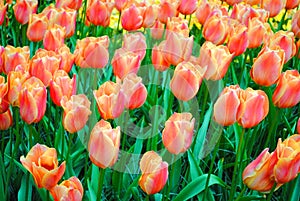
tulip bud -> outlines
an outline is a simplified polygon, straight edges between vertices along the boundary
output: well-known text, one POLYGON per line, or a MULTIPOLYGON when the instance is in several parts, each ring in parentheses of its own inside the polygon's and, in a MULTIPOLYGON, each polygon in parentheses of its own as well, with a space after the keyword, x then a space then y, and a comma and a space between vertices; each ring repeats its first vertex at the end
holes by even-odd
POLYGON ((55 16, 54 20, 52 19, 54 21, 53 23, 65 28, 65 36, 66 38, 70 38, 75 32, 76 28, 76 11, 72 9, 60 9, 58 13, 55 16))
POLYGON ((36 144, 36 145, 32 147, 26 157, 22 156, 21 156, 20 160, 23 166, 31 173, 38 188, 42 188, 43 187, 47 189, 48 190, 52 189, 58 182, 62 177, 65 171, 65 162, 63 162, 59 167, 58 165, 57 154, 55 149, 53 148, 48 148, 47 146, 39 144, 36 144))
POLYGON ((11 112, 9 108, 5 111, 7 112, 0 113, 0 130, 6 130, 13 125, 13 120, 11 112))
POLYGON ((82 5, 82 0, 57 0, 55 1, 56 3, 56 7, 59 8, 68 8, 76 10, 79 10, 82 5))
POLYGON ((29 21, 27 31, 27 36, 30 41, 37 42, 43 40, 43 38, 47 29, 48 25, 48 18, 44 15, 42 13, 40 14, 31 14, 29 18, 29 21))
POLYGON ((300 38, 300 10, 299 10, 293 15, 292 20, 292 25, 291 29, 295 36, 295 37, 300 38))
POLYGON ((263 0, 261 3, 261 7, 266 10, 269 11, 270 15, 270 17, 274 17, 278 15, 283 8, 285 7, 286 3, 287 0, 263 0))
POLYGON ((25 66, 28 64, 30 55, 30 51, 28 46, 20 47, 15 47, 8 45, 5 47, 4 58, 4 62, 3 71, 6 75, 7 74, 11 71, 14 71, 18 65, 25 66))
POLYGON ((131 5, 131 6, 127 8, 122 11, 121 19, 121 23, 123 28, 124 29, 128 31, 133 31, 137 30, 141 28, 143 23, 143 18, 142 13, 140 8, 139 8, 134 4, 131 5))
POLYGON ((145 153, 141 159, 140 163, 140 167, 142 174, 139 180, 139 185, 143 191, 147 193, 148 195, 157 193, 158 192, 163 188, 167 181, 168 177, 168 165, 166 162, 162 161, 162 159, 158 154, 153 151, 149 151, 145 153))
POLYGON ((230 34, 227 45, 230 52, 231 53, 232 53, 236 56, 238 56, 242 54, 246 51, 247 48, 249 43, 247 29, 244 25, 238 24, 240 25, 235 26, 230 33, 230 34))
POLYGON ((178 10, 181 14, 186 15, 190 15, 194 13, 197 7, 197 0, 181 0, 179 4, 178 10))
POLYGON ((109 122, 102 120, 100 120, 94 127, 91 132, 89 141, 88 146, 89 156, 92 162, 99 167, 104 169, 105 168, 110 167, 114 165, 118 158, 120 142, 120 127, 115 128, 117 129, 112 129, 112 128, 109 122))
POLYGON ((108 2, 103 2, 99 0, 93 0, 88 6, 86 13, 87 19, 93 24, 97 26, 102 26, 106 27, 109 26, 111 13, 113 8, 113 4, 108 2))
POLYGON ((162 51, 163 51, 165 45, 165 41, 163 41, 158 45, 160 46, 154 46, 152 49, 152 63, 155 69, 159 71, 163 71, 167 70, 170 66, 170 64, 164 59, 164 55, 162 51))
POLYGON ((168 19, 168 18, 177 17, 178 15, 179 14, 177 9, 179 5, 178 2, 179 1, 165 0, 160 2, 158 14, 158 18, 162 23, 166 24, 168 19))
POLYGON ((4 6, 1 2, 0 5, 0 24, 1 26, 4 22, 4 20, 6 16, 6 12, 8 4, 6 3, 4 6))
POLYGON ((262 22, 257 18, 253 18, 249 20, 248 25, 248 35, 249 43, 248 48, 256 48, 260 46, 264 40, 266 36, 268 26, 267 24, 262 22))
POLYGON ((43 44, 45 49, 55 51, 60 48, 64 45, 64 40, 66 32, 65 33, 65 28, 57 25, 50 28, 51 29, 46 30, 43 40, 43 44))
POLYGON ((300 0, 286 0, 285 8, 289 10, 290 9, 294 9, 295 8, 300 4, 300 0))
POLYGON ((138 32, 136 33, 129 33, 124 35, 123 42, 124 40, 123 45, 122 47, 139 55, 141 62, 144 58, 146 53, 147 44, 146 46, 146 39, 144 35, 142 33, 138 32))
POLYGON ((213 43, 217 45, 223 44, 225 41, 227 37, 228 33, 228 29, 227 22, 226 18, 220 15, 217 14, 212 16, 204 23, 203 30, 203 36, 207 41, 211 41, 213 43))
POLYGON ((142 27, 147 28, 148 28, 152 27, 157 20, 158 13, 158 9, 157 5, 151 5, 146 7, 143 15, 143 22, 142 27))
POLYGON ((16 19, 19 23, 23 25, 28 23, 29 18, 30 14, 36 13, 38 4, 38 1, 36 0, 17 0, 15 5, 13 7, 14 12, 16 19))
POLYGON ((60 62, 59 69, 63 70, 68 73, 69 73, 71 69, 73 66, 75 59, 75 55, 73 55, 70 51, 69 47, 66 45, 64 45, 58 49, 57 50, 56 52, 60 59, 60 62))

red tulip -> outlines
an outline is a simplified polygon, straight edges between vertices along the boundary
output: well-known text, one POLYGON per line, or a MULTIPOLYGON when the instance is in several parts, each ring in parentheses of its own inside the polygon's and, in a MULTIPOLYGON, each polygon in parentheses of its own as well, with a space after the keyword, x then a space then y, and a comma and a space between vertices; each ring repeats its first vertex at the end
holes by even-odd
POLYGON ((141 9, 134 4, 131 5, 131 6, 127 8, 122 11, 121 19, 121 23, 123 28, 124 29, 128 31, 133 31, 137 30, 141 28, 143 24, 143 17, 141 9))
POLYGON ((285 8, 288 9, 293 9, 297 7, 300 3, 300 0, 286 0, 286 3, 285 8))
POLYGON ((6 112, 0 113, 0 130, 6 130, 13 125, 13 121, 12 114, 9 108, 8 110, 7 108, 6 112))
POLYGON ((197 7, 197 0, 181 0, 179 4, 178 11, 184 15, 190 15, 194 13, 197 7))
POLYGON ((79 10, 82 5, 82 0, 56 0, 56 7, 59 8, 67 8, 65 7, 77 10, 79 10))

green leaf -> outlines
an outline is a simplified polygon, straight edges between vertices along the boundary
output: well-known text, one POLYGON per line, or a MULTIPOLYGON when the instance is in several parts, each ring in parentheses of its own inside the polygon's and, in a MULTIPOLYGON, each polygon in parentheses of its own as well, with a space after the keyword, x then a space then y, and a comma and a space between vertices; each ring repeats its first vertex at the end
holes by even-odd
POLYGON ((96 200, 97 198, 96 194, 90 182, 90 180, 87 181, 89 196, 89 200, 96 200))
POLYGON ((203 174, 203 173, 198 164, 195 158, 193 153, 192 153, 190 149, 188 151, 188 158, 190 169, 191 179, 193 180, 197 178, 198 177, 203 174))
POLYGON ((246 201, 261 200, 265 200, 265 198, 261 196, 257 195, 253 195, 249 196, 246 196, 242 197, 236 201, 246 201))
POLYGON ((32 186, 30 180, 29 182, 30 176, 31 175, 25 174, 24 174, 22 178, 21 184, 20 188, 18 192, 18 201, 28 201, 32 200, 31 195, 32 197, 32 186))
MULTIPOLYGON (((174 200, 175 201, 181 201, 189 199, 195 196, 201 192, 205 190, 206 181, 208 176, 208 174, 206 174, 200 176, 191 182, 186 186, 182 190, 176 197, 174 200)), ((225 182, 215 175, 211 174, 210 177, 209 183, 208 185, 209 187, 215 184, 217 184, 223 187, 227 187, 226 186, 225 182)))

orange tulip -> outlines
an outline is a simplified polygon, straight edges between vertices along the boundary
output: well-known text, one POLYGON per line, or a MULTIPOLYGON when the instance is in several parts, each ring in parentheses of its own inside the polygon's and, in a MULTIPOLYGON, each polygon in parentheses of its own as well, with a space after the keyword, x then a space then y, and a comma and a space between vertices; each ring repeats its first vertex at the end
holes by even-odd
POLYGON ((163 50, 165 45, 165 41, 162 42, 158 45, 160 46, 154 46, 152 49, 152 63, 155 69, 159 71, 163 71, 167 70, 170 66, 171 64, 167 62, 164 58, 163 50))
POLYGON ((59 8, 68 8, 76 10, 79 10, 82 5, 82 0, 57 0, 55 1, 56 3, 56 7, 59 8))
POLYGON ((207 70, 205 74, 205 78, 209 80, 218 80, 222 79, 225 75, 232 60, 234 54, 230 54, 229 49, 225 46, 221 45, 217 46, 212 43, 208 41, 206 41, 202 46, 200 50, 199 63, 199 65, 204 67, 207 66, 207 70))
POLYGON ((47 93, 46 87, 44 85, 42 81, 35 77, 31 77, 25 81, 22 86, 22 89, 19 96, 20 108, 20 113, 21 117, 27 124, 36 123, 40 121, 43 117, 45 113, 46 109, 47 93))
POLYGON ((141 62, 144 58, 146 53, 147 44, 146 46, 146 39, 144 35, 140 32, 136 32, 138 33, 129 33, 124 35, 123 41, 123 45, 122 47, 139 55, 141 62))
POLYGON ((208 19, 204 24, 202 34, 203 32, 203 37, 208 41, 210 41, 217 45, 223 44, 225 41, 227 37, 228 33, 227 19, 224 17, 216 13, 216 14, 209 18, 208 19))
POLYGON ((142 82, 142 78, 133 73, 129 73, 131 74, 126 75, 124 79, 123 80, 122 85, 121 87, 124 93, 125 97, 125 108, 127 108, 131 110, 142 106, 146 100, 147 96, 147 92, 146 88, 142 82))
POLYGON ((53 78, 50 83, 50 96, 54 104, 58 105, 56 106, 61 106, 61 100, 63 96, 66 96, 68 100, 69 98, 70 100, 71 96, 76 94, 76 74, 74 74, 72 79, 70 79, 68 75, 65 71, 61 70, 59 70, 54 73, 53 78))
POLYGON ((281 10, 285 8, 286 2, 288 0, 263 0, 261 3, 261 7, 266 10, 269 11, 270 17, 274 17, 279 14, 281 10))
POLYGON ((119 78, 122 79, 128 74, 130 73, 134 73, 137 74, 141 64, 141 60, 139 55, 128 50, 124 48, 121 48, 116 50, 111 62, 113 69, 114 75, 119 78))
POLYGON ((133 31, 137 30, 141 28, 143 23, 143 17, 141 9, 134 4, 131 5, 131 6, 127 8, 122 11, 121 19, 121 23, 123 28, 124 29, 128 31, 133 31))
POLYGON ((139 164, 140 164, 140 168, 142 173, 141 177, 139 179, 139 185, 143 191, 149 195, 154 194, 158 192, 163 188, 167 181, 168 177, 168 163, 163 161, 162 160, 162 159, 158 154, 153 151, 147 151, 142 157, 139 164))
POLYGON ((280 138, 278 142, 276 150, 274 151, 277 156, 278 160, 274 167, 274 176, 276 183, 281 184, 287 183, 297 177, 297 176, 300 171, 300 134, 296 134, 289 137, 285 140, 282 143, 280 138))
POLYGON ((43 40, 43 38, 47 29, 48 25, 48 18, 44 15, 41 13, 39 14, 31 14, 29 18, 29 21, 27 31, 27 36, 30 41, 37 42, 43 40))
POLYGON ((109 44, 109 40, 108 36, 103 36, 98 38, 92 37, 87 37, 81 40, 77 40, 77 42, 76 47, 74 52, 76 65, 77 65, 83 68, 104 68, 108 62, 109 58, 108 48, 109 44))
POLYGON ((240 93, 242 89, 237 85, 232 85, 224 88, 214 105, 214 110, 213 117, 215 121, 219 124, 223 126, 228 126, 234 124, 237 120, 237 115, 240 104, 240 98, 239 100, 240 93))
POLYGON ((192 36, 188 38, 176 33, 170 32, 167 37, 162 53, 163 51, 164 58, 167 62, 173 65, 177 65, 181 62, 184 61, 188 61, 191 56, 193 47, 193 41, 194 43, 193 36, 192 36))
POLYGON ((149 5, 148 7, 147 5, 143 13, 143 22, 142 27, 147 28, 149 28, 153 26, 157 19, 158 15, 158 6, 156 5, 149 5))
MULTIPOLYGON (((270 154, 267 147, 261 154, 244 169, 242 176, 244 184, 246 184, 250 189, 255 190, 262 192, 269 192, 272 188, 275 183, 275 182, 273 178, 273 170, 276 163, 278 159, 277 158, 276 153, 273 152, 270 154)), ((277 188, 281 187, 277 184, 277 188)))
POLYGON ((163 37, 164 31, 164 24, 162 23, 158 20, 156 20, 154 24, 151 28, 151 34, 152 38, 156 39, 157 40, 161 39, 163 37))
POLYGON ((64 162, 59 166, 58 167, 57 155, 56 150, 53 148, 48 148, 47 146, 39 144, 34 145, 29 152, 26 157, 22 156, 21 156, 20 160, 22 164, 32 175, 36 184, 39 188, 43 187, 49 190, 55 186, 62 177, 64 173, 65 169, 65 162, 64 162))
POLYGON ((0 24, 1 26, 4 22, 4 20, 6 16, 6 12, 8 4, 6 2, 5 6, 1 1, 0 6, 0 24))
POLYGON ((23 25, 28 23, 30 14, 36 13, 37 10, 38 2, 37 0, 17 0, 15 5, 13 7, 14 12, 16 19, 19 23, 23 25))
POLYGON ((292 20, 292 25, 291 29, 295 36, 295 37, 300 38, 300 10, 299 10, 293 15, 292 20))
POLYGON ((245 3, 251 5, 251 6, 260 4, 261 0, 244 0, 245 3))
POLYGON ((59 68, 60 63, 60 59, 55 52, 51 51, 48 51, 44 49, 39 49, 33 57, 32 57, 29 70, 30 74, 38 78, 43 82, 45 86, 49 86, 51 80, 53 75, 59 68))
POLYGON ((175 154, 184 153, 190 146, 192 142, 193 134, 195 119, 193 118, 191 113, 174 113, 166 122, 162 134, 162 139, 163 143, 166 148, 170 153, 175 154))
POLYGON ((9 91, 8 92, 8 100, 12 106, 20 106, 19 99, 19 95, 22 88, 23 83, 30 77, 29 73, 27 72, 24 73, 20 71, 12 71, 8 73, 8 77, 7 79, 9 91))
POLYGON ((246 50, 248 46, 249 42, 248 38, 247 27, 241 24, 238 25, 233 27, 235 28, 231 29, 228 39, 228 41, 227 45, 230 52, 231 53, 232 53, 236 56, 238 56, 244 53, 246 50))
POLYGON ((267 96, 264 91, 260 90, 254 90, 251 88, 247 88, 246 90, 242 90, 240 93, 239 100, 240 98, 240 104, 237 115, 237 120, 240 125, 244 128, 250 128, 255 126, 261 122, 267 115, 269 111, 269 101, 267 96))
POLYGON ((267 47, 263 48, 254 61, 253 65, 250 71, 250 75, 254 82, 260 85, 265 86, 270 86, 275 83, 278 79, 281 73, 283 67, 285 56, 284 50, 280 49, 280 48, 272 50, 267 47))
POLYGON ((225 0, 225 2, 229 5, 233 6, 235 4, 240 4, 238 3, 242 2, 242 0, 225 0))
MULTIPOLYGON (((216 3, 218 2, 212 1, 202 0, 200 3, 200 4, 197 9, 195 14, 197 19, 198 19, 198 21, 202 26, 207 20, 207 19, 215 14, 221 14, 224 12, 222 11, 227 12, 226 10, 224 11, 219 4, 216 3)), ((225 12, 224 15, 226 15, 225 12)))
POLYGON ((0 113, 0 130, 6 130, 13 125, 13 120, 12 115, 10 109, 7 109, 6 112, 0 113))
POLYGON ((293 9, 297 7, 300 3, 300 0, 286 0, 285 8, 288 9, 293 9))
POLYGON ((50 19, 51 22, 52 20, 52 24, 56 24, 60 26, 65 28, 65 36, 66 38, 70 38, 75 33, 76 25, 76 11, 72 9, 59 9, 56 11, 58 11, 53 19, 50 19))
POLYGON ((108 81, 103 84, 96 90, 93 92, 96 100, 99 112, 101 116, 104 120, 116 118, 120 116, 124 109, 125 101, 125 97, 120 85, 120 84, 115 83, 110 81, 108 81))
POLYGON ((166 24, 168 19, 168 18, 177 17, 179 13, 177 9, 179 5, 177 0, 163 0, 160 2, 158 14, 158 18, 162 23, 166 24))
POLYGON ((59 69, 63 70, 68 73, 69 73, 71 69, 73 66, 75 59, 75 55, 73 55, 70 51, 69 47, 66 45, 64 45, 58 49, 57 50, 56 52, 60 59, 60 62, 59 69))
POLYGON ((4 70, 4 60, 5 48, 4 47, 0 45, 0 72, 1 74, 4 70))
POLYGON ((9 103, 7 99, 8 85, 5 81, 5 78, 4 77, 0 75, 0 114, 3 113, 5 113, 9 108, 9 103))
POLYGON ((188 24, 187 20, 185 20, 179 17, 173 17, 172 19, 168 18, 166 29, 167 29, 167 33, 166 31, 167 37, 168 37, 169 32, 175 32, 177 34, 181 34, 185 37, 189 37, 189 31, 188 24))
POLYGON ((190 15, 194 13, 197 7, 197 0, 181 0, 179 4, 178 11, 184 15, 190 15))
POLYGON ((6 75, 7 74, 11 71, 14 71, 18 65, 25 66, 28 64, 30 55, 30 51, 28 46, 20 47, 15 47, 8 45, 5 47, 4 58, 4 62, 3 71, 6 75))
POLYGON ((176 98, 183 101, 187 101, 192 99, 197 93, 201 84, 203 78, 205 74, 206 68, 207 67, 203 68, 201 66, 192 64, 191 62, 182 62, 177 65, 175 69, 174 74, 170 82, 170 87, 172 92, 176 98))
POLYGON ((97 26, 102 26, 106 27, 109 26, 110 22, 110 18, 113 7, 113 3, 109 2, 104 2, 100 0, 92 0, 89 4, 87 9, 86 14, 88 21, 97 26))
POLYGON ((300 60, 300 40, 298 40, 298 42, 296 44, 297 51, 296 55, 300 60))
POLYGON ((297 133, 300 134, 300 116, 297 123, 297 133))
POLYGON ((90 106, 91 102, 88 99, 84 94, 80 94, 78 95, 72 95, 70 99, 69 100, 67 96, 63 96, 60 103, 64 110, 63 117, 63 125, 66 130, 70 133, 74 133, 82 129, 86 124, 91 113, 90 106))
POLYGON ((117 129, 112 129, 112 128, 109 122, 102 120, 100 120, 94 127, 91 132, 89 141, 88 146, 89 156, 92 162, 99 167, 104 169, 105 168, 110 167, 114 165, 118 158, 120 142, 120 127, 115 128, 117 129))
POLYGON ((273 104, 280 108, 287 108, 292 107, 296 105, 300 102, 300 75, 298 71, 296 70, 288 70, 281 74, 274 92, 272 98, 273 104))
POLYGON ((130 0, 115 0, 115 5, 116 9, 120 12, 125 8, 130 0))
POLYGON ((80 181, 77 177, 73 176, 67 180, 64 180, 61 184, 57 185, 50 190, 52 197, 53 195, 54 201, 59 201, 63 200, 70 201, 81 201, 83 196, 84 190, 80 181))
POLYGON ((56 25, 46 30, 43 40, 44 49, 49 50, 55 51, 60 48, 64 45, 64 40, 66 33, 65 28, 64 28, 60 26, 56 25))
POLYGON ((248 48, 256 48, 260 46, 263 42, 266 37, 268 30, 268 28, 270 28, 268 24, 261 21, 256 17, 257 18, 253 18, 248 21, 248 35, 249 43, 248 48))

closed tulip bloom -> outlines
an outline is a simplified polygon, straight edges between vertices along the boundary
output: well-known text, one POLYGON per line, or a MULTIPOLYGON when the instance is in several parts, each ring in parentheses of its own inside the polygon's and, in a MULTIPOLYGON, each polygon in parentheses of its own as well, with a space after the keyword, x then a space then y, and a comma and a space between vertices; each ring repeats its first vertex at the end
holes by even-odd
POLYGON ((45 187, 48 191, 49 190, 55 186, 62 177, 65 171, 65 162, 63 162, 60 166, 58 165, 57 154, 56 150, 53 148, 49 148, 45 145, 37 144, 31 148, 26 157, 22 156, 21 156, 20 160, 22 164, 32 175, 36 184, 39 188, 45 187))
POLYGON ((139 8, 134 4, 131 5, 131 6, 127 8, 122 11, 121 19, 121 23, 123 28, 124 29, 128 31, 133 31, 137 30, 141 28, 143 23, 143 18, 142 13, 140 8, 139 8))
POLYGON ((57 50, 56 52, 60 59, 60 62, 59 69, 63 70, 68 73, 70 72, 71 68, 72 68, 75 61, 75 55, 73 55, 70 51, 69 47, 66 45, 64 45, 58 49, 57 50))
POLYGON ((76 10, 79 10, 82 5, 82 0, 56 0, 55 2, 57 3, 55 4, 57 8, 68 8, 76 10))
POLYGON ((281 73, 283 67, 285 56, 284 50, 280 49, 280 48, 272 50, 267 47, 263 48, 254 61, 253 65, 250 71, 250 75, 254 82, 260 85, 265 86, 270 86, 275 83, 278 79, 281 73))
POLYGON ((219 96, 214 105, 214 110, 213 117, 215 121, 219 124, 223 126, 228 126, 234 124, 237 120, 237 115, 240 104, 239 93, 240 95, 241 90, 239 86, 237 85, 230 85, 229 87, 225 87, 219 96))
POLYGON ((15 47, 8 45, 5 47, 4 58, 4 62, 3 71, 6 75, 7 74, 11 71, 14 71, 18 65, 26 66, 28 64, 30 55, 30 51, 28 46, 20 47, 15 47))
POLYGON ((5 6, 1 1, 0 6, 0 24, 1 26, 4 22, 4 20, 6 16, 6 12, 8 4, 6 2, 5 6))
POLYGON ((7 79, 9 89, 8 92, 8 100, 11 105, 19 107, 20 106, 19 99, 19 95, 22 88, 23 83, 30 77, 29 73, 27 72, 24 73, 20 71, 13 71, 9 72, 7 79))
POLYGON ((246 90, 242 90, 239 97, 240 101, 240 106, 238 110, 237 116, 237 120, 240 125, 244 128, 250 128, 255 126, 259 124, 267 115, 269 111, 269 101, 268 97, 264 91, 260 90, 254 90, 251 88, 247 88, 246 90))
POLYGON ((247 27, 243 25, 239 24, 232 29, 229 36, 227 45, 230 52, 231 53, 232 53, 236 56, 238 56, 244 53, 246 50, 248 46, 249 42, 248 38, 247 27))
POLYGON ((147 28, 149 28, 153 26, 157 19, 158 13, 158 6, 156 5, 150 5, 146 7, 143 13, 143 22, 142 27, 147 28))
POLYGON ((59 201, 63 200, 70 201, 81 201, 83 197, 84 190, 80 181, 77 177, 73 176, 67 180, 64 180, 61 184, 57 185, 50 190, 52 197, 53 195, 54 201, 59 201))
POLYGON ((60 104, 63 108, 64 111, 63 116, 63 125, 65 129, 66 130, 70 133, 74 133, 82 129, 86 124, 90 115, 91 115, 90 105, 91 103, 88 99, 84 94, 80 94, 78 95, 72 95, 70 99, 66 96, 63 96, 63 97, 60 104))
POLYGON ((292 25, 291 29, 295 36, 295 37, 300 38, 300 10, 299 10, 293 15, 292 20, 292 25))
POLYGON ((225 75, 228 69, 233 57, 233 54, 230 54, 229 49, 225 46, 221 45, 217 46, 212 43, 208 41, 206 41, 202 46, 200 49, 200 55, 198 61, 199 61, 199 65, 204 67, 207 66, 207 70, 205 74, 205 78, 209 80, 218 80, 222 79, 225 75))
POLYGON ((162 0, 160 3, 159 7, 158 18, 163 24, 166 24, 168 19, 168 18, 177 17, 179 13, 178 10, 177 11, 179 5, 177 0, 162 0))
POLYGON ((42 119, 44 115, 46 110, 47 92, 46 88, 41 80, 35 77, 31 77, 25 81, 22 86, 22 91, 21 91, 19 96, 20 108, 20 113, 21 117, 27 124, 36 123, 40 121, 42 119))
POLYGON ((253 18, 249 20, 248 27, 248 35, 249 43, 248 48, 256 48, 260 46, 263 42, 265 38, 267 32, 268 26, 266 23, 264 23, 257 18, 253 18))
POLYGON ((175 69, 174 74, 170 82, 170 87, 172 92, 176 98, 183 101, 187 101, 192 99, 197 93, 202 82, 206 69, 206 67, 204 68, 198 65, 195 65, 190 62, 185 62, 185 61, 178 64, 175 69))
POLYGON ((275 151, 274 151, 277 156, 278 160, 274 167, 274 176, 276 183, 281 184, 283 184, 295 179, 300 171, 300 135, 296 134, 289 137, 285 140, 282 143, 280 138, 278 141, 278 143, 275 151))
POLYGON ((128 74, 131 73, 137 74, 141 64, 141 60, 139 55, 126 49, 122 48, 116 50, 111 62, 113 69, 114 75, 119 78, 122 79, 128 74))
POLYGON ((162 51, 163 51, 165 45, 165 41, 162 41, 158 46, 154 46, 152 49, 152 63, 155 69, 162 72, 163 71, 167 70, 170 66, 170 62, 169 64, 164 58, 164 55, 162 51))
POLYGON ((0 114, 6 112, 9 108, 9 103, 7 99, 8 88, 8 84, 5 82, 5 78, 4 77, 0 75, 0 114))
POLYGON ((72 9, 59 9, 54 18, 55 19, 50 19, 51 22, 65 28, 65 37, 68 38, 69 38, 74 35, 76 28, 76 11, 72 9))
POLYGON ((233 6, 235 4, 240 4, 238 3, 242 2, 242 0, 225 0, 225 2, 229 5, 233 6))
POLYGON ((100 120, 94 127, 91 132, 89 141, 88 146, 89 156, 92 162, 97 166, 104 169, 105 168, 113 166, 116 162, 118 158, 120 142, 120 126, 115 129, 112 128, 109 122, 102 120, 100 120))
POLYGON ((183 36, 183 35, 171 32, 170 31, 167 38, 163 49, 164 59, 169 63, 173 65, 178 65, 180 62, 189 60, 191 56, 193 47, 193 41, 194 43, 193 36, 192 36, 188 38, 183 36))
POLYGON ((197 7, 197 0, 181 0, 179 4, 178 11, 184 15, 190 15, 194 13, 197 7))
POLYGON ((300 0, 286 0, 285 8, 288 9, 293 9, 297 7, 300 3, 300 0))
POLYGON ((138 33, 129 33, 125 34, 123 39, 123 43, 122 47, 139 55, 141 61, 143 60, 146 54, 147 45, 146 43, 146 39, 144 35, 140 32, 136 32, 138 33))
POLYGON ((191 113, 174 113, 166 122, 162 134, 162 140, 164 145, 169 152, 173 154, 177 154, 186 152, 186 151, 190 146, 192 142, 193 134, 195 119, 193 118, 191 113))
POLYGON ((166 29, 167 29, 167 33, 166 31, 167 37, 168 37, 169 32, 174 32, 178 34, 181 34, 186 37, 189 37, 189 31, 188 24, 187 20, 185 20, 180 17, 173 17, 172 19, 168 18, 166 29))
POLYGON ((218 13, 220 14, 222 13, 220 5, 213 1, 202 0, 200 3, 200 4, 197 9, 195 14, 198 21, 201 25, 205 25, 204 24, 207 20, 210 17, 214 14, 218 13))
POLYGON ((64 45, 64 40, 66 33, 64 28, 60 26, 56 25, 57 26, 52 27, 47 30, 46 31, 43 39, 43 43, 44 47, 46 50, 50 50, 55 51, 64 45))
POLYGON ((113 4, 109 2, 104 2, 100 0, 92 0, 89 4, 86 13, 87 19, 93 24, 97 26, 102 26, 106 27, 109 26, 111 13, 113 8, 113 4))
POLYGON ((50 83, 50 96, 54 104, 58 105, 56 106, 61 106, 61 102, 60 102, 63 96, 66 96, 68 100, 69 98, 70 100, 71 96, 76 94, 76 74, 74 74, 72 79, 70 79, 68 74, 64 71, 63 70, 59 70, 54 73, 53 78, 50 83))
MULTIPOLYGON (((275 182, 273 178, 273 170, 275 165, 277 161, 277 157, 275 152, 270 153, 268 152, 269 148, 265 148, 262 153, 244 169, 242 176, 243 180, 243 183, 247 185, 250 189, 262 192, 270 192, 275 182)), ((277 184, 277 189, 281 186, 277 184)))
POLYGON ((123 92, 121 89, 121 85, 110 81, 108 81, 103 84, 96 90, 93 92, 96 100, 99 112, 101 116, 104 120, 110 119, 114 119, 120 116, 124 109, 125 101, 125 97, 123 92))
POLYGON ((285 8, 286 2, 288 0, 263 0, 261 3, 261 7, 266 10, 269 11, 270 17, 274 17, 279 14, 281 10, 285 8))
POLYGON ((15 5, 13 7, 14 12, 16 19, 19 23, 23 25, 28 23, 30 14, 36 13, 37 10, 38 2, 37 0, 17 0, 15 5))
POLYGON ((120 12, 125 8, 130 0, 115 0, 115 5, 116 9, 120 12))
POLYGON ((7 108, 6 112, 0 113, 0 130, 6 130, 12 126, 13 125, 13 121, 12 114, 9 108, 8 110, 7 108))
POLYGON ((154 24, 151 28, 151 37, 157 40, 161 39, 163 37, 164 31, 164 24, 162 23, 158 20, 156 20, 154 24))
POLYGON ((125 99, 125 108, 127 108, 131 110, 134 109, 138 108, 142 106, 146 100, 147 96, 147 90, 143 83, 142 82, 142 78, 133 73, 126 75, 125 78, 123 80, 122 85, 121 87, 124 93, 125 99))
POLYGON ((81 67, 82 68, 104 68, 108 62, 109 58, 108 48, 109 44, 109 40, 108 36, 103 36, 98 38, 92 37, 87 37, 81 40, 77 40, 76 47, 74 52, 76 65, 81 67))
POLYGON ((31 14, 29 18, 29 21, 27 31, 27 36, 30 41, 37 42, 43 40, 43 38, 47 29, 48 25, 48 19, 45 15, 41 14, 31 14))
POLYGON ((209 18, 205 23, 203 27, 203 37, 208 41, 212 42, 217 45, 223 44, 227 38, 228 32, 227 20, 223 17, 219 15, 216 14, 209 18))
POLYGON ((4 47, 0 45, 0 73, 4 72, 3 71, 4 65, 4 58, 5 48, 4 47))
POLYGON ((296 70, 288 70, 281 74, 274 92, 272 98, 273 104, 280 108, 287 108, 292 107, 296 105, 300 102, 300 75, 298 71, 296 70))
POLYGON ((59 68, 60 63, 60 59, 55 52, 42 49, 39 49, 33 57, 32 57, 29 71, 31 75, 36 77, 40 79, 44 84, 45 86, 49 86, 51 80, 53 75, 59 68))

